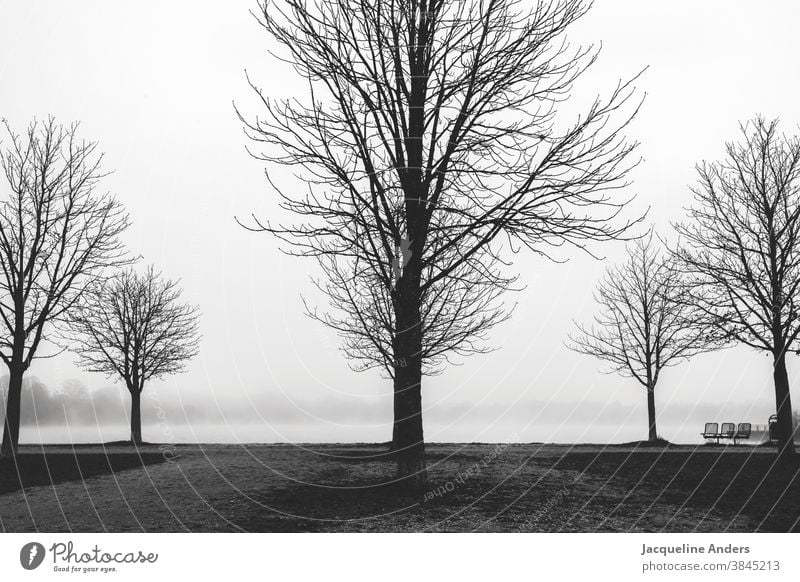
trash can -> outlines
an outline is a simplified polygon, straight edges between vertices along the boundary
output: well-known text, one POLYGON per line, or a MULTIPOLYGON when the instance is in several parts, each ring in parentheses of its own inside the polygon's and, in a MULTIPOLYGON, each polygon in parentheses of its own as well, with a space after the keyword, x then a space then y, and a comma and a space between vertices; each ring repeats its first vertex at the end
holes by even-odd
POLYGON ((769 439, 770 443, 775 443, 778 441, 777 430, 777 415, 773 415, 769 417, 768 425, 769 435, 769 439))

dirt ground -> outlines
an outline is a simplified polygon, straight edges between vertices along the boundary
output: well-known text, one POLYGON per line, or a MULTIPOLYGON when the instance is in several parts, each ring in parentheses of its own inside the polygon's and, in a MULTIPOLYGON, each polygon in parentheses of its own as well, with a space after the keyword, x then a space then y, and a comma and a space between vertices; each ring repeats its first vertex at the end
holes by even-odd
POLYGON ((137 454, 126 447, 46 447, 23 447, 17 466, 7 459, 0 464, 0 528, 5 531, 87 532, 106 531, 459 531, 545 532, 646 531, 800 531, 800 463, 776 468, 774 451, 752 447, 671 447, 663 448, 497 444, 428 445, 429 487, 422 493, 403 496, 393 482, 394 464, 381 445, 209 445, 147 446, 137 454))

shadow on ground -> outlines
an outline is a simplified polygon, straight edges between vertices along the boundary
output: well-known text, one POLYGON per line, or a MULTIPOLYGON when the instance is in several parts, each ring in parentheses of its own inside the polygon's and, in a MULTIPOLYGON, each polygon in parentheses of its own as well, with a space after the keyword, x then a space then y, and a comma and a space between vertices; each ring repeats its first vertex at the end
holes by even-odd
POLYGON ((800 460, 776 467, 774 451, 744 447, 612 447, 590 446, 457 444, 429 446, 429 487, 410 495, 393 482, 394 464, 381 446, 178 445, 168 463, 155 447, 146 447, 138 454, 122 447, 104 454, 98 446, 75 451, 53 450, 46 455, 20 455, 23 492, 13 464, 0 464, 0 523, 5 531, 491 531, 522 532, 669 531, 800 531, 800 460))
POLYGON ((15 458, 0 458, 0 495, 28 488, 40 486, 51 486, 70 481, 80 481, 100 475, 115 473, 127 470, 138 469, 150 464, 164 462, 164 456, 159 453, 116 453, 108 455, 101 453, 74 453, 64 452, 56 454, 31 453, 31 452, 20 454, 15 458))

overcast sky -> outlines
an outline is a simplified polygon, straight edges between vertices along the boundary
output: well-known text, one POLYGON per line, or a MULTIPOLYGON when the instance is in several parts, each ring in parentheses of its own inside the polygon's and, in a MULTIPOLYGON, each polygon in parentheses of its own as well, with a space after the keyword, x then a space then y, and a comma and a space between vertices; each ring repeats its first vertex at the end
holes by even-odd
MULTIPOLYGON (((259 113, 245 79, 244 69, 270 94, 302 94, 303 86, 267 54, 268 40, 249 14, 255 0, 218 2, 0 1, 0 114, 20 131, 32 118, 53 115, 61 122, 81 121, 81 135, 100 142, 107 168, 115 171, 104 183, 127 207, 134 223, 126 237, 129 248, 172 278, 181 278, 186 299, 202 307, 202 351, 185 374, 148 386, 145 401, 145 440, 346 441, 386 440, 390 437, 391 383, 372 373, 354 374, 339 354, 336 335, 304 316, 299 292, 309 292, 308 278, 316 264, 281 254, 269 235, 248 233, 236 224, 234 216, 266 215, 276 208, 258 162, 249 157, 232 102, 248 113, 259 113)), ((570 32, 573 42, 603 42, 600 61, 579 85, 576 99, 590 98, 649 65, 638 86, 647 101, 627 135, 640 141, 643 161, 633 176, 638 208, 650 208, 650 218, 668 238, 670 221, 681 220, 698 160, 721 158, 725 141, 736 137, 738 122, 758 114, 781 117, 784 132, 800 133, 799 4, 791 1, 597 0, 593 11, 570 32)), ((646 437, 645 391, 633 380, 604 374, 601 362, 569 352, 563 343, 573 319, 586 320, 593 314, 592 288, 607 264, 578 254, 562 265, 520 253, 514 266, 528 287, 507 299, 519 304, 513 319, 492 332, 493 354, 473 357, 424 382, 425 431, 428 441, 622 441, 646 437)), ((707 420, 764 423, 774 407, 769 357, 743 348, 698 357, 663 373, 656 395, 661 434, 671 440, 692 441, 707 420)), ((35 363, 29 373, 51 388, 76 379, 93 390, 108 388, 110 381, 76 370, 69 355, 35 363)), ((58 425, 41 434, 25 426, 21 439, 95 438, 58 425)), ((597 248, 612 262, 622 257, 622 244, 597 248)), ((126 428, 116 425, 103 431, 102 438, 125 438, 126 428)), ((800 368, 793 358, 789 365, 793 387, 797 385, 800 368)))

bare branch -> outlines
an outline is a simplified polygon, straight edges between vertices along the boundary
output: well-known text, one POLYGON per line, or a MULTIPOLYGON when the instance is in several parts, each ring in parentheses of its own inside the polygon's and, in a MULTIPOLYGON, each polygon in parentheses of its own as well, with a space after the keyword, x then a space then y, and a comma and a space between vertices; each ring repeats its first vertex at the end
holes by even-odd
POLYGON ((130 262, 118 236, 128 227, 128 217, 116 199, 95 190, 105 174, 101 168, 102 154, 97 154, 97 144, 78 140, 76 123, 68 127, 58 125, 52 117, 45 122, 32 122, 23 136, 16 134, 5 124, 10 139, 1 161, 9 195, 0 200, 0 355, 5 363, 27 369, 47 335, 49 325, 63 319, 85 292, 108 268, 130 262))
POLYGON ((541 1, 526 13, 513 0, 405 1, 369 2, 362 0, 289 0, 281 3, 259 3, 257 22, 285 49, 281 55, 308 83, 308 100, 275 100, 248 78, 263 107, 263 115, 250 120, 240 113, 254 156, 272 166, 289 166, 307 186, 294 192, 269 181, 285 209, 299 220, 293 224, 254 219, 248 228, 270 232, 286 243, 286 253, 317 257, 329 281, 317 285, 330 298, 332 314, 309 309, 310 315, 336 329, 343 336, 345 353, 359 369, 383 367, 391 374, 401 356, 393 352, 400 332, 420 328, 422 345, 412 349, 429 372, 437 370, 448 352, 464 354, 483 351, 485 332, 509 316, 499 300, 502 291, 513 287, 514 277, 503 274, 502 253, 523 246, 548 257, 557 246, 621 238, 638 219, 622 221, 620 213, 629 198, 614 195, 627 185, 626 174, 638 162, 631 156, 637 144, 626 143, 622 132, 638 109, 632 80, 620 83, 607 99, 598 99, 572 123, 556 119, 559 106, 598 54, 594 47, 573 47, 565 41, 565 31, 589 9, 582 0, 541 1), (402 271, 397 271, 398 249, 407 246, 402 271), (421 322, 398 322, 419 312, 421 322))

